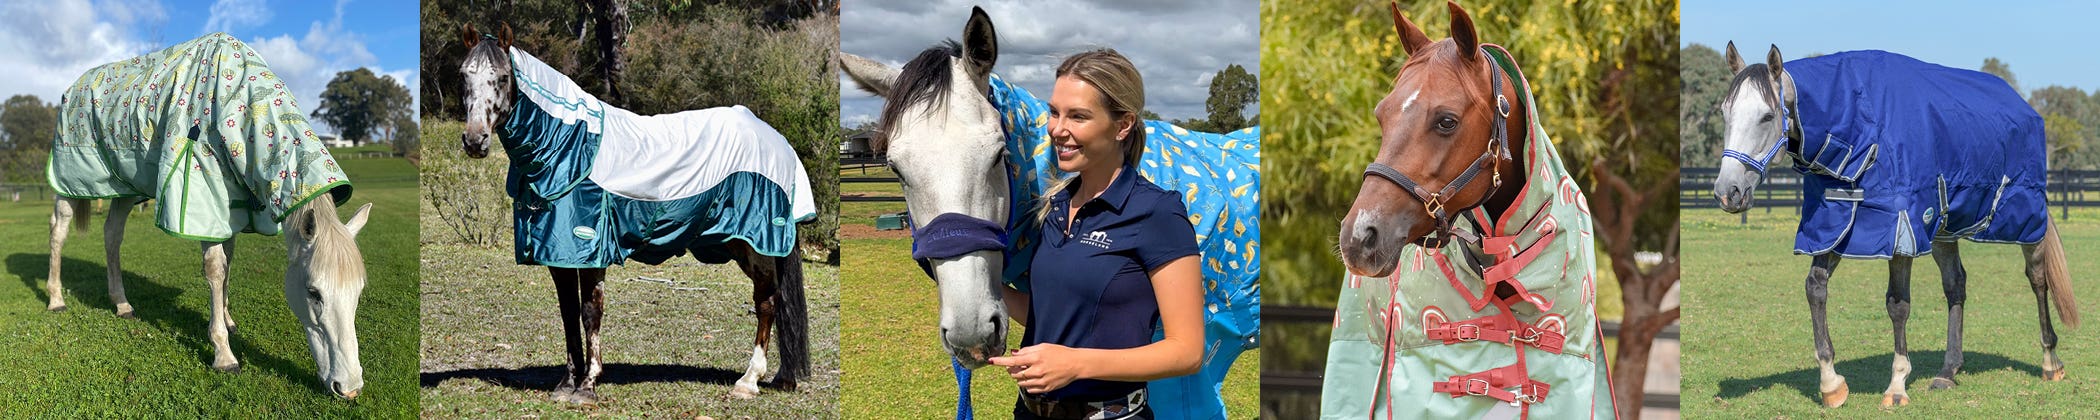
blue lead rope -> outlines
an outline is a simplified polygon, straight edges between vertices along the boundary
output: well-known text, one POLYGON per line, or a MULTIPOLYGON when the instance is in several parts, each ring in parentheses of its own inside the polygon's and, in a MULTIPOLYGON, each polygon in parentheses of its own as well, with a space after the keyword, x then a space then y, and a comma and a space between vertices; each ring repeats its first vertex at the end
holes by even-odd
POLYGON ((959 398, 955 418, 959 420, 970 420, 974 417, 971 402, 971 392, 972 371, 963 367, 958 360, 951 358, 951 368, 955 373, 959 398))

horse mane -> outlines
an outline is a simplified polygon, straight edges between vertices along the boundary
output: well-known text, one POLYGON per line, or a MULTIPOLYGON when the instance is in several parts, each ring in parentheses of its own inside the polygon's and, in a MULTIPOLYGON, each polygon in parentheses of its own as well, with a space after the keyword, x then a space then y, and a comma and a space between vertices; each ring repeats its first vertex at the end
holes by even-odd
POLYGON ((1765 98, 1768 103, 1779 104, 1777 93, 1769 76, 1770 70, 1766 64, 1759 63, 1746 66, 1743 70, 1737 73, 1729 84, 1730 89, 1723 98, 1722 107, 1729 107, 1732 103, 1734 98, 1744 86, 1748 85, 1757 89, 1761 96, 1765 98))
MULTIPOLYGON (((306 215, 304 221, 312 226, 311 232, 303 237, 314 244, 310 267, 334 271, 335 276, 323 276, 337 282, 365 278, 364 260, 352 234, 339 218, 333 196, 324 192, 298 210, 306 215)), ((306 226, 294 226, 303 230, 306 226)), ((303 219, 295 217, 295 221, 303 219)))
POLYGON ((889 97, 883 108, 874 142, 876 150, 886 150, 888 141, 887 131, 911 106, 921 103, 936 107, 944 106, 947 95, 953 88, 952 79, 953 71, 952 60, 960 57, 961 47, 958 42, 951 39, 924 50, 903 67, 891 87, 889 97))

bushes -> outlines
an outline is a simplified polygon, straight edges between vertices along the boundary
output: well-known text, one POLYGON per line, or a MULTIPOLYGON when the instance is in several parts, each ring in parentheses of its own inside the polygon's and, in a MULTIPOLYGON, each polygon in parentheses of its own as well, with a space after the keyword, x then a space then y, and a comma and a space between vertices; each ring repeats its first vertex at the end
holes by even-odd
MULTIPOLYGON (((511 200, 503 190, 508 162, 507 156, 499 152, 479 160, 467 158, 455 141, 422 142, 420 179, 425 206, 420 212, 425 230, 424 241, 450 243, 493 248, 510 243, 513 225, 510 208, 511 200)), ((457 139, 464 127, 460 122, 431 119, 421 123, 420 138, 457 139)))

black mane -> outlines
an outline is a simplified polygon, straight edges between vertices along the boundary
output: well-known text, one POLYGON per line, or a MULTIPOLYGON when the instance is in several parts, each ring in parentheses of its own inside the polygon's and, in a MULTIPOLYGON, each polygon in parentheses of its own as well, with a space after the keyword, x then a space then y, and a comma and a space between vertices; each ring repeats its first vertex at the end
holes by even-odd
POLYGON ((888 97, 881 114, 876 142, 878 150, 884 149, 888 141, 886 133, 912 104, 925 103, 937 107, 943 105, 948 93, 952 90, 953 60, 960 57, 961 47, 955 40, 948 40, 923 51, 904 66, 890 88, 888 97))

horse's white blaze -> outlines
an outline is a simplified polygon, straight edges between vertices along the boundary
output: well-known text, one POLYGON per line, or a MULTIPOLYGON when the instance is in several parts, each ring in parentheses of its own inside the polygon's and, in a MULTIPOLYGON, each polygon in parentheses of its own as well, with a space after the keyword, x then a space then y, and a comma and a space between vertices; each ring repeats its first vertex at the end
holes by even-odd
POLYGON ((757 384, 768 368, 763 346, 754 346, 754 350, 744 375, 735 382, 734 389, 740 392, 748 392, 755 395, 759 390, 757 384))
POLYGON ((1421 89, 1417 89, 1405 99, 1401 107, 1401 111, 1404 112, 1408 111, 1411 106, 1416 100, 1421 92, 1421 89))

